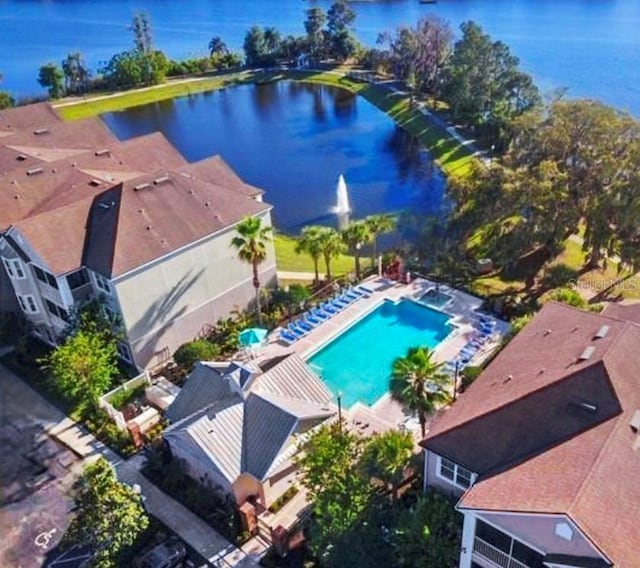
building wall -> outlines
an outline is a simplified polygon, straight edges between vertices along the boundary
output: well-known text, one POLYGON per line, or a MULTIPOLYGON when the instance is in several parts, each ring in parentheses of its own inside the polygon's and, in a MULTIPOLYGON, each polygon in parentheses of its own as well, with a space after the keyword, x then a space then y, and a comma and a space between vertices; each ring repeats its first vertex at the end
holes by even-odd
POLYGON ((476 513, 477 518, 485 521, 506 533, 511 535, 547 553, 562 554, 577 556, 600 558, 600 554, 597 550, 571 521, 564 515, 521 514, 495 513, 476 513), (555 528, 558 523, 566 523, 572 528, 572 540, 567 540, 555 534, 555 528))
MULTIPOLYGON (((221 317, 226 317, 235 309, 245 309, 253 301, 254 295, 251 266, 239 260, 230 240, 236 235, 235 228, 231 227, 225 231, 113 280, 130 344, 137 364, 142 367, 153 366, 168 358, 181 344, 198 336, 207 325, 214 325, 221 317)), ((276 274, 274 249, 270 243, 267 260, 261 265, 261 281, 264 286, 275 285, 276 274)), ((263 217, 265 224, 271 224, 268 211, 263 217)))
POLYGON ((464 493, 464 490, 460 488, 439 476, 437 472, 438 466, 438 460, 439 456, 435 453, 425 449, 425 462, 424 479, 425 491, 430 487, 436 488, 441 491, 459 497, 464 493))
POLYGON ((262 500, 262 491, 260 482, 248 473, 242 473, 233 484, 233 492, 235 496, 236 502, 238 505, 242 505, 250 496, 255 496, 262 500))

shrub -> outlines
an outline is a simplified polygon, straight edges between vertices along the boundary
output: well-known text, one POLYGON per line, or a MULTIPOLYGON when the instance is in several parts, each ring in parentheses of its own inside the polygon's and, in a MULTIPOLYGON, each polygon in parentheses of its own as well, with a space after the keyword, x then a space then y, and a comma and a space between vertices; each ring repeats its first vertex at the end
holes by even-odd
POLYGON ((109 402, 116 410, 122 409, 125 405, 144 394, 147 385, 146 384, 139 385, 133 388, 129 388, 125 387, 110 397, 109 402))
POLYGON ((463 392, 468 388, 483 371, 482 367, 478 366, 469 366, 464 368, 461 375, 460 384, 460 391, 463 392))
POLYGON ((273 502, 269 508, 269 511, 274 514, 280 510, 299 492, 299 488, 295 485, 292 485, 279 497, 273 502))
POLYGON ((220 348, 216 345, 205 339, 200 339, 181 345, 174 354, 174 361, 184 370, 188 372, 197 361, 207 361, 215 359, 220 355, 220 348))
POLYGON ((575 282, 577 279, 579 274, 578 270, 574 269, 567 265, 562 263, 552 265, 552 266, 547 269, 543 279, 543 284, 550 288, 554 288, 563 287, 575 282))
POLYGON ((584 308, 587 304, 586 300, 575 290, 568 288, 559 288, 550 295, 550 299, 559 302, 564 303, 576 307, 580 308, 584 308))

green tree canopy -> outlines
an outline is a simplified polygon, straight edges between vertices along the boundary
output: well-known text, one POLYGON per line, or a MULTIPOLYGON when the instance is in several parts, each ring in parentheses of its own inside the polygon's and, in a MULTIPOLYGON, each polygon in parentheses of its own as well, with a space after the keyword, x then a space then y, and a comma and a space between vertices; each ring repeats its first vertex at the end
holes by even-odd
POLYGON ((217 36, 213 36, 209 42, 208 46, 210 55, 212 56, 217 55, 225 55, 229 53, 228 47, 221 37, 217 36))
POLYGON ((319 263, 323 250, 322 245, 323 227, 317 226, 307 226, 302 231, 296 242, 295 252, 298 254, 306 253, 311 257, 314 267, 314 279, 316 283, 319 281, 319 263))
POLYGON ((135 50, 143 54, 149 54, 152 50, 152 33, 151 24, 149 16, 146 12, 137 12, 132 19, 131 29, 133 33, 135 50))
POLYGON ((392 375, 390 382, 390 392, 393 399, 399 402, 417 414, 421 427, 422 438, 426 433, 426 423, 427 415, 435 409, 437 403, 449 400, 448 389, 451 385, 451 379, 441 371, 442 365, 433 361, 433 351, 426 347, 415 347, 410 349, 405 357, 399 358, 394 361, 392 375))
POLYGON ((327 13, 327 37, 329 46, 330 55, 339 61, 343 61, 354 55, 359 45, 357 40, 352 30, 352 27, 356 17, 356 13, 345 0, 338 0, 329 9, 327 13))
POLYGON ((319 242, 321 253, 324 259, 326 270, 326 278, 330 281, 332 277, 331 272, 331 261, 344 252, 345 246, 340 234, 334 229, 330 227, 322 227, 319 237, 319 242))
POLYGON ((116 342, 104 332, 88 329, 81 329, 69 337, 49 355, 47 363, 56 384, 60 391, 70 398, 80 403, 97 407, 99 397, 109 390, 113 377, 117 374, 117 349, 116 342))
POLYGON ((378 237, 391 232, 395 230, 397 225, 395 217, 390 214, 377 214, 365 217, 364 222, 367 226, 371 235, 372 247, 372 266, 375 265, 378 253, 378 237))
POLYGON ((321 555, 327 551, 327 546, 349 530, 362 518, 370 502, 372 489, 358 462, 362 449, 362 440, 349 432, 338 423, 324 426, 309 439, 297 461, 302 478, 302 483, 309 493, 313 508, 312 539, 311 543, 315 552, 321 555))
POLYGON ((263 225, 261 217, 247 217, 236 226, 236 231, 237 235, 231 240, 231 246, 237 250, 238 256, 244 262, 251 264, 253 272, 253 284, 255 289, 256 299, 256 306, 258 321, 261 325, 262 318, 260 292, 259 266, 267 259, 268 253, 268 244, 271 240, 272 227, 263 225))
POLYGON ((371 241, 372 235, 369 227, 366 223, 366 221, 352 221, 341 233, 343 241, 353 253, 355 261, 356 278, 360 280, 361 274, 361 264, 360 266, 361 251, 362 247, 371 241))
POLYGON ((327 19, 325 12, 319 7, 309 8, 305 13, 306 17, 304 22, 304 26, 307 33, 307 46, 310 57, 315 61, 319 61, 324 55, 326 47, 325 44, 325 36, 323 28, 327 19))
POLYGON ((74 52, 68 54, 62 64, 62 69, 64 74, 66 91, 72 93, 80 93, 86 91, 90 77, 90 72, 84 61, 80 52, 74 52))
POLYGON ((59 98, 63 96, 65 92, 64 85, 64 72, 54 63, 49 63, 40 67, 39 71, 38 80, 39 84, 47 89, 51 98, 59 98))
POLYGON ((141 496, 128 486, 118 481, 114 469, 103 457, 93 464, 87 466, 77 485, 75 494, 76 514, 65 536, 66 543, 71 544, 89 545, 96 554, 91 565, 100 568, 112 568, 120 565, 118 561, 119 557, 148 527, 149 521, 142 504, 141 496))

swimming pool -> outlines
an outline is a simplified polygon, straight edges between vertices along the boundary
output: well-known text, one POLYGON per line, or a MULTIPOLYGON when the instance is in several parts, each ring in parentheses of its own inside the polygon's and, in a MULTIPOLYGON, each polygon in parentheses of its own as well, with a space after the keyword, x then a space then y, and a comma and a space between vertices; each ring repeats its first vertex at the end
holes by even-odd
POLYGON ((341 395, 342 402, 346 408, 358 401, 371 405, 388 391, 393 361, 398 357, 405 356, 409 348, 419 346, 434 348, 445 339, 452 329, 447 315, 409 300, 402 300, 397 303, 386 301, 366 316, 310 357, 308 361, 321 376, 333 393, 341 395))
POLYGON ((420 299, 420 301, 430 306, 435 308, 442 309, 451 302, 452 298, 453 297, 435 288, 433 288, 426 292, 420 299))

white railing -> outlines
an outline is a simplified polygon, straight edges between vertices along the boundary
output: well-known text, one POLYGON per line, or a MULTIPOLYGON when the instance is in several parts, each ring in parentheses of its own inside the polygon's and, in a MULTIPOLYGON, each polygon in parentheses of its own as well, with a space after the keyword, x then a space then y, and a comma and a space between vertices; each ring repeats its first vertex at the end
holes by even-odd
POLYGON ((474 542, 473 553, 490 562, 498 568, 529 568, 527 565, 513 558, 507 553, 497 548, 485 541, 475 536, 474 542))

